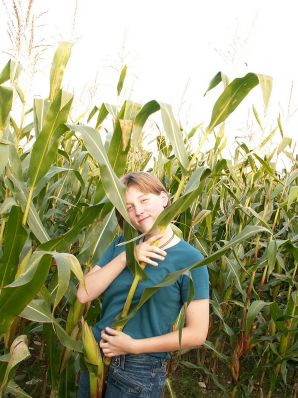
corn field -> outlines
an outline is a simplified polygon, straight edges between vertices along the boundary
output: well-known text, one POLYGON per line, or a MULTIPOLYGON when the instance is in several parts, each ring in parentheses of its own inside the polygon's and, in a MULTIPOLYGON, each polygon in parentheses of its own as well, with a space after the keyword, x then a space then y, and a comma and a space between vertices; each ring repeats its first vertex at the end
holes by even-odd
MULTIPOLYGON (((149 170, 165 184, 173 202, 159 221, 160 225, 171 222, 177 234, 199 249, 205 256, 204 260, 192 267, 208 264, 210 276, 211 313, 208 339, 203 347, 193 351, 176 353, 173 362, 174 369, 187 371, 202 396, 261 397, 297 397, 297 369, 298 337, 297 328, 298 306, 297 283, 298 245, 298 158, 289 152, 291 142, 283 134, 280 120, 275 127, 282 132, 281 144, 265 157, 239 141, 233 159, 224 158, 224 124, 251 90, 259 90, 266 104, 270 97, 271 79, 253 72, 226 83, 219 72, 211 81, 206 93, 221 84, 222 92, 214 105, 209 126, 195 127, 188 133, 179 124, 170 105, 153 100, 143 105, 126 99, 120 106, 103 102, 91 109, 84 123, 71 118, 73 97, 62 89, 63 74, 71 53, 71 45, 63 41, 56 51, 50 73, 48 99, 35 99, 29 103, 19 84, 22 66, 10 59, 0 73, 0 232, 0 397, 76 397, 79 369, 88 369, 95 379, 94 397, 100 397, 95 380, 102 375, 103 362, 90 330, 100 315, 101 298, 85 306, 76 300, 76 287, 119 231, 115 214, 115 208, 127 219, 120 176, 130 171, 149 170), (154 114, 158 114, 162 120, 151 139, 155 152, 144 147, 146 123, 154 114), (287 154, 291 164, 288 170, 277 170, 276 163, 281 154, 287 154), (207 152, 203 145, 211 135, 215 136, 214 146, 207 152), (17 119, 13 113, 17 104, 21 116, 17 119), (194 149, 193 141, 196 137, 200 144, 194 149)), ((164 396, 182 396, 174 379, 164 396)), ((126 66, 124 66, 117 85, 119 97, 125 82, 126 66)), ((164 284, 174 283, 178 275, 169 275, 164 284)), ((269 139, 273 132, 264 132, 263 146, 269 139)), ((183 313, 176 326, 183 327, 183 313)), ((183 396, 201 396, 188 392, 183 392, 183 396)), ((126 316, 131 317, 135 308, 126 316)))

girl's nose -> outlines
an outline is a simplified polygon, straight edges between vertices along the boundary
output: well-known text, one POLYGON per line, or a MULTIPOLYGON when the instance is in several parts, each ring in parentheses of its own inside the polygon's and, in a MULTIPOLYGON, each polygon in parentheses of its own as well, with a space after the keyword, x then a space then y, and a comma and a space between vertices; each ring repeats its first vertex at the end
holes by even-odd
POLYGON ((143 212, 143 207, 142 205, 139 205, 135 206, 135 213, 137 216, 142 214, 143 212))

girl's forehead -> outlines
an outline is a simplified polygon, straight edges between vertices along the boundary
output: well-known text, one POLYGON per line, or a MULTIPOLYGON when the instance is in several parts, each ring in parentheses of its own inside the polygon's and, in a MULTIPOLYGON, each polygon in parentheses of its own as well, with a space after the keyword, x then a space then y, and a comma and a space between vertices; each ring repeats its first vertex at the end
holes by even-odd
POLYGON ((127 200, 136 200, 143 197, 145 195, 154 195, 159 196, 151 192, 145 192, 141 190, 137 187, 133 186, 128 186, 125 192, 126 201, 127 200))
POLYGON ((146 192, 141 190, 136 186, 128 186, 126 189, 125 194, 126 192, 126 196, 132 196, 130 195, 137 196, 142 196, 150 193, 151 192, 146 192))

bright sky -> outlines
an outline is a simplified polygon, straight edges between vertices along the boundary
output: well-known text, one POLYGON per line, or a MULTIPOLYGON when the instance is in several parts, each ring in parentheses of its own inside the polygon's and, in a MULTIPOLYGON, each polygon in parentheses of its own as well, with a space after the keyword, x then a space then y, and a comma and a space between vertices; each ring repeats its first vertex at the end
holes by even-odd
MULTIPOLYGON (((80 107, 108 102, 115 104, 126 98, 142 103, 154 99, 172 104, 175 113, 187 130, 201 122, 206 126, 209 122, 213 104, 222 91, 222 85, 203 97, 210 80, 218 71, 222 71, 231 79, 242 76, 249 72, 271 75, 273 79, 273 92, 266 115, 262 105, 260 88, 255 88, 250 98, 231 117, 230 127, 235 135, 243 135, 243 128, 253 133, 257 127, 248 121, 251 110, 251 100, 256 105, 267 134, 275 127, 277 118, 280 113, 286 136, 293 137, 298 144, 298 91, 298 58, 295 51, 298 34, 297 14, 294 0, 279 1, 275 0, 210 0, 206 1, 194 0, 111 0, 103 2, 98 0, 78 0, 76 18, 74 25, 73 18, 76 2, 72 0, 35 0, 35 10, 48 11, 41 20, 44 25, 39 31, 39 36, 52 46, 47 52, 31 87, 33 95, 47 96, 50 65, 56 44, 61 40, 74 40, 74 45, 64 84, 69 91, 74 91, 76 98, 80 98, 80 107), (121 67, 128 64, 128 75, 122 98, 117 100, 116 87, 121 67), (95 95, 90 97, 90 89, 95 95)), ((5 32, 5 24, 0 24, 1 50, 6 50, 10 47, 5 32)), ((0 54, 1 66, 8 57, 4 54, 0 54)), ((6 17, 0 2, 1 21, 6 17)))

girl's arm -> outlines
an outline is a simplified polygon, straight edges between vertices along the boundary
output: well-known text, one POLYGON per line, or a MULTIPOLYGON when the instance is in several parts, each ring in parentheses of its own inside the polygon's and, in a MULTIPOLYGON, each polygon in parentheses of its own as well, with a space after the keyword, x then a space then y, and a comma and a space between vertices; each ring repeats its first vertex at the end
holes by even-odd
MULTIPOLYGON (((110 357, 118 355, 131 354, 139 354, 153 352, 169 352, 179 350, 179 331, 171 332, 165 335, 142 339, 134 339, 122 332, 120 332, 110 328, 107 328, 102 332, 100 345, 106 357, 110 357)), ((192 300, 186 310, 186 326, 182 329, 181 344, 181 348, 183 349, 196 347, 204 344, 207 336, 209 323, 209 299, 192 300)))
POLYGON ((82 284, 80 284, 77 292, 77 297, 79 301, 83 304, 93 300, 103 293, 117 276, 123 271, 126 265, 126 256, 125 252, 122 252, 103 268, 96 266, 84 276, 84 280, 85 286, 82 284))

